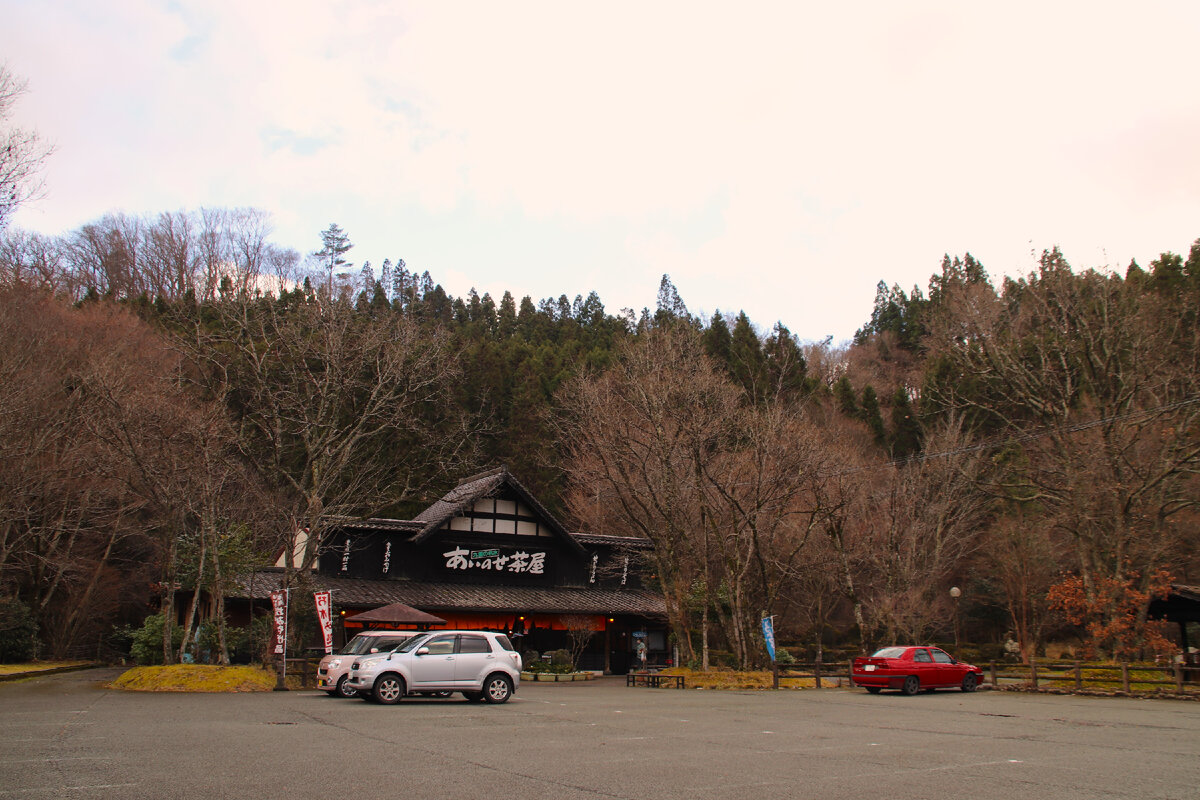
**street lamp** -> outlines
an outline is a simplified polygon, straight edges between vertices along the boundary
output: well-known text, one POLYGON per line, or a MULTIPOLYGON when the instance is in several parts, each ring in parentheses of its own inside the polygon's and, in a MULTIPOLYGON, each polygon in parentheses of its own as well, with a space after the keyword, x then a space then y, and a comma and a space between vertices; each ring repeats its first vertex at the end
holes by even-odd
POLYGON ((959 599, 961 595, 960 587, 952 586, 949 591, 950 595, 953 599, 954 611, 954 616, 953 620, 955 648, 958 649, 959 645, 959 599))

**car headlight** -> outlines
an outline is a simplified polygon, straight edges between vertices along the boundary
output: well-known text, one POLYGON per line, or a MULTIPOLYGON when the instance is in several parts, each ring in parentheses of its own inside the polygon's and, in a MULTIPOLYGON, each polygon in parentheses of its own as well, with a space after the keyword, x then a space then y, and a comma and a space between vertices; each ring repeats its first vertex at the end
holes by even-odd
POLYGON ((327 669, 337 669, 340 665, 340 659, 335 659, 328 663, 327 669))

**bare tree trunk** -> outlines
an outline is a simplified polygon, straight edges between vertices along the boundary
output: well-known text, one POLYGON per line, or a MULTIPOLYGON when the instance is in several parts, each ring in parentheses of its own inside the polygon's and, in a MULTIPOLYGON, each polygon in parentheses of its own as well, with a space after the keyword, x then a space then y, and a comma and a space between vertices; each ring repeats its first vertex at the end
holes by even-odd
POLYGON ((196 579, 196 583, 186 616, 186 623, 178 654, 177 661, 182 663, 196 622, 200 597, 202 591, 204 570, 207 559, 207 540, 201 532, 201 549, 198 561, 198 571, 196 579))

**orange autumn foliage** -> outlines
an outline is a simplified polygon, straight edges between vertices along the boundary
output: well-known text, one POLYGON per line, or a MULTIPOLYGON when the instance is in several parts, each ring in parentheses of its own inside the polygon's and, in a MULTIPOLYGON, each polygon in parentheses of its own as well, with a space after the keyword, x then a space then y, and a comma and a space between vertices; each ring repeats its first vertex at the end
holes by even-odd
POLYGON ((1139 575, 1136 571, 1128 572, 1124 579, 1107 576, 1096 578, 1093 593, 1088 594, 1083 577, 1070 574, 1048 591, 1049 608, 1061 610, 1068 622, 1081 628, 1085 631, 1084 650, 1088 658, 1108 655, 1115 659, 1137 659, 1147 650, 1160 655, 1176 652, 1177 647, 1164 633, 1164 622, 1145 619, 1145 610, 1152 598, 1167 596, 1172 578, 1166 571, 1160 569, 1151 576, 1147 590, 1139 588, 1139 575))

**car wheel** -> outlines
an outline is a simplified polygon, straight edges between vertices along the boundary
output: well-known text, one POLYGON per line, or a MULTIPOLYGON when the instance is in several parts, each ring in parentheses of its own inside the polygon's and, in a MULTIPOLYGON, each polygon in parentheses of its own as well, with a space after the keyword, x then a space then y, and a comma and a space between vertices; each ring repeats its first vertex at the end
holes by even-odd
POLYGON ((868 692, 872 694, 878 694, 882 691, 881 687, 870 686, 872 687, 865 687, 868 692))
POLYGON ((506 702, 511 697, 513 689, 511 681, 506 675, 495 674, 488 677, 484 685, 484 696, 487 702, 491 704, 501 704, 506 702))
POLYGON ((465 691, 461 694, 469 701, 475 703, 481 702, 484 697, 483 692, 465 691))
POLYGON ((349 698, 357 696, 357 691, 352 687, 347 686, 348 675, 344 675, 338 680, 335 691, 331 693, 343 698, 349 698))
POLYGON ((373 690, 376 701, 385 705, 398 703, 404 696, 406 689, 404 681, 400 676, 393 674, 386 674, 376 679, 373 690))
POLYGON ((962 680, 961 689, 962 692, 970 693, 975 691, 978 683, 978 679, 976 675, 972 673, 968 673, 962 680))
POLYGON ((910 675, 905 680, 902 687, 902 693, 911 696, 917 694, 920 690, 920 681, 918 677, 914 675, 910 675))

